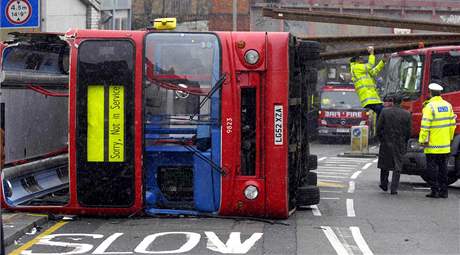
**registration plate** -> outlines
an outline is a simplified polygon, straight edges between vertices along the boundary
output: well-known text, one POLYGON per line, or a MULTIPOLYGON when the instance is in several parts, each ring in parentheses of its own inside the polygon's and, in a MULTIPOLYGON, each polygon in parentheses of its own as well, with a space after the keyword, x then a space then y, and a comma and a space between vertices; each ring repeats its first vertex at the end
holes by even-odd
POLYGON ((337 133, 349 133, 350 131, 350 129, 346 128, 338 128, 337 131, 337 133))

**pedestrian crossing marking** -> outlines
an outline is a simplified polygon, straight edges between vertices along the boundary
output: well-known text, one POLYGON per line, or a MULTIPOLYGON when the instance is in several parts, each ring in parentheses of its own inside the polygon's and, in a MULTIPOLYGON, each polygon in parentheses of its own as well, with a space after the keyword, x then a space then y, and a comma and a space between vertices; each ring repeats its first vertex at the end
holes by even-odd
POLYGON ((328 181, 318 181, 318 186, 321 187, 328 187, 339 188, 343 188, 346 186, 344 185, 339 183, 333 182, 332 183, 329 179, 328 181))

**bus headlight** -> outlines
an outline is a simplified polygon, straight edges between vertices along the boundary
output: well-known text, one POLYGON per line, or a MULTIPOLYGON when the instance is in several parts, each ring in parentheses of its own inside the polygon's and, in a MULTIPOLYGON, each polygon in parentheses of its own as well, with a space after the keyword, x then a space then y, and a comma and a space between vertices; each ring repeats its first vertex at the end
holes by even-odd
POLYGON ((247 64, 254 65, 259 61, 259 53, 255 50, 248 50, 245 54, 245 56, 244 57, 247 64))
POLYGON ((359 125, 362 126, 366 125, 366 121, 361 121, 359 125))
POLYGON ((259 192, 256 186, 252 185, 248 185, 244 190, 244 194, 247 199, 252 200, 256 199, 258 197, 259 193, 259 192))

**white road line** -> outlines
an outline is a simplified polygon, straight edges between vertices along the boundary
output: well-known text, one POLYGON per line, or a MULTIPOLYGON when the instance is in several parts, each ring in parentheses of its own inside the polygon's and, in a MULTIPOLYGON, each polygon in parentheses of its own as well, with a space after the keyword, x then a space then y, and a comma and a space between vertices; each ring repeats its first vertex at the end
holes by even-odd
POLYGON ((353 199, 346 199, 347 216, 350 217, 355 217, 356 215, 354 210, 353 199))
POLYGON ((349 178, 354 179, 356 179, 361 173, 363 171, 357 171, 349 178))
POLYGON ((352 226, 354 227, 350 227, 351 232, 355 241, 355 242, 364 255, 373 255, 373 253, 370 249, 363 237, 360 231, 359 227, 352 226))
POLYGON ((319 169, 321 170, 315 172, 320 173, 339 173, 344 175, 348 175, 348 174, 353 171, 347 170, 335 170, 319 169))
POLYGON ((362 170, 365 170, 369 168, 372 164, 373 163, 367 163, 367 164, 363 166, 362 170))
POLYGON ((317 174, 329 174, 340 175, 344 175, 348 176, 350 174, 346 172, 327 171, 317 171, 317 174))
POLYGON ((324 160, 328 158, 326 157, 321 157, 323 158, 319 158, 317 161, 319 162, 324 160))
POLYGON ((372 161, 373 163, 377 163, 378 162, 378 158, 372 161))
POLYGON ((349 181, 349 184, 348 193, 354 193, 355 189, 355 182, 353 181, 349 181))
POLYGON ((321 197, 321 199, 326 200, 338 200, 341 198, 335 197, 321 197))
POLYGON ((328 159, 328 161, 332 161, 345 162, 368 162, 370 159, 351 158, 332 158, 332 157, 328 159))
POLYGON ((348 252, 335 234, 331 228, 332 227, 326 226, 321 226, 322 230, 338 255, 348 255, 348 252))
POLYGON ((413 187, 413 189, 418 190, 429 190, 432 188, 426 187, 413 187))
POLYGON ((318 179, 318 181, 325 182, 339 183, 343 183, 343 181, 334 180, 324 179, 318 179))
POLYGON ((327 166, 342 167, 355 167, 359 164, 341 164, 331 163, 333 164, 326 162, 319 164, 322 166, 327 166))
POLYGON ((339 176, 325 175, 319 174, 316 176, 323 178, 329 178, 344 179, 349 177, 343 176, 339 176))
POLYGON ((324 188, 323 188, 319 190, 321 191, 319 192, 324 193, 343 193, 343 191, 328 190, 324 190, 324 188))
POLYGON ((320 216, 322 215, 317 205, 311 205, 310 207, 312 210, 313 215, 316 216, 320 216))
POLYGON ((344 167, 328 166, 322 166, 320 165, 319 164, 318 169, 334 169, 345 170, 352 171, 350 170, 355 170, 355 167, 344 167))

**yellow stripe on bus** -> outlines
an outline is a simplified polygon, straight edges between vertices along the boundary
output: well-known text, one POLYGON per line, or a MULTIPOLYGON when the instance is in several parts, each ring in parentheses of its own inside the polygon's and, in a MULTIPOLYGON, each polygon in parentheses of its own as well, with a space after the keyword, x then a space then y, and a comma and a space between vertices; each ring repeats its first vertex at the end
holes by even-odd
POLYGON ((100 86, 88 86, 87 107, 87 162, 104 162, 104 86, 98 85, 100 86))
POLYGON ((124 86, 109 86, 109 127, 108 140, 109 162, 124 162, 124 97, 124 86))

